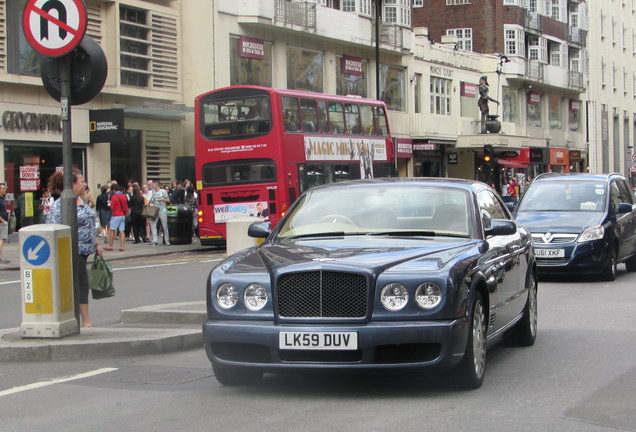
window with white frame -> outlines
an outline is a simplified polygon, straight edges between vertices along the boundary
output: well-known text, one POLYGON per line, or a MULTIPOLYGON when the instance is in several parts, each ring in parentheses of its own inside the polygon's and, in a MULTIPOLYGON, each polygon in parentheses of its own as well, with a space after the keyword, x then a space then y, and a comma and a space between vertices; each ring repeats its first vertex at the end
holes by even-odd
POLYGON ((410 0, 384 0, 384 21, 388 23, 393 23, 397 24, 401 26, 411 26, 411 13, 410 0))
POLYGON ((471 4, 471 0, 446 0, 446 5, 460 5, 471 4))
POLYGON ((431 76, 430 79, 430 112, 433 114, 437 114, 451 116, 451 96, 452 80, 431 76))
POLYGON ((424 0, 413 0, 413 7, 415 8, 419 8, 424 7, 424 0))
POLYGON ((549 64, 553 66, 561 66, 562 62, 561 63, 562 51, 562 45, 554 42, 550 42, 548 46, 549 50, 549 64))
POLYGON ((505 54, 508 56, 525 56, 525 34, 523 30, 520 26, 514 25, 504 25, 504 34, 505 54))
POLYGON ((446 34, 457 37, 457 49, 460 49, 468 51, 472 51, 473 46, 472 39, 472 28, 461 28, 459 29, 447 29, 446 34))
POLYGON ((360 10, 359 13, 361 15, 368 16, 372 16, 374 12, 374 10, 372 4, 372 0, 360 0, 359 3, 360 10))
POLYGON ((343 8, 341 10, 345 12, 356 12, 356 0, 342 0, 341 8, 343 8))
POLYGON ((538 1, 536 0, 528 0, 528 10, 531 12, 538 12, 538 1))
POLYGON ((537 36, 529 36, 528 39, 528 59, 531 60, 539 60, 540 54, 539 37, 537 36))

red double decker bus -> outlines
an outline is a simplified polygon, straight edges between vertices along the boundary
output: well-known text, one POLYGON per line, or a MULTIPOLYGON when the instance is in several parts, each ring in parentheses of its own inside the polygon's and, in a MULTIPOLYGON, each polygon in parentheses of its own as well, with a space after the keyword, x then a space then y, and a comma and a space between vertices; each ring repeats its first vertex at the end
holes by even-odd
POLYGON ((226 221, 237 216, 256 216, 276 224, 299 194, 316 185, 352 179, 393 176, 395 172, 392 143, 384 102, 373 100, 253 86, 234 86, 205 93, 195 98, 195 165, 199 198, 199 234, 202 245, 221 245, 225 243, 226 221))

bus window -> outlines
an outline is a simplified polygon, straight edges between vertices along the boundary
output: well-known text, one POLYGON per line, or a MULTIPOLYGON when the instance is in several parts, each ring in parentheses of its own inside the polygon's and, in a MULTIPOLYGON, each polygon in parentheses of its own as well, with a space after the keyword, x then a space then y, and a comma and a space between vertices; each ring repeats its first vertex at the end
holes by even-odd
POLYGON ((301 98, 300 102, 301 106, 302 119, 303 125, 303 130, 310 133, 317 132, 319 127, 317 110, 316 105, 315 99, 301 98))
POLYGON ((361 135, 360 120, 358 105, 356 104, 347 103, 345 106, 345 116, 347 131, 348 134, 353 135, 361 135))
POLYGON ((331 128, 331 133, 336 134, 344 134, 345 132, 344 114, 343 109, 343 104, 340 102, 329 101, 329 120, 331 128))
POLYGON ((373 120, 373 113, 371 105, 364 105, 364 104, 360 106, 360 110, 362 126, 362 133, 367 136, 371 135, 375 135, 373 120))
POLYGON ((299 183, 301 193, 313 187, 321 185, 326 183, 324 169, 324 165, 304 165, 300 164, 299 167, 299 183))
POLYGON ((297 98, 293 97, 283 96, 282 99, 282 103, 283 115, 285 131, 292 132, 300 130, 299 124, 300 114, 297 98))
POLYGON ((211 100, 204 102, 202 107, 203 113, 202 123, 204 136, 209 139, 215 139, 232 140, 269 132, 271 127, 269 105, 269 98, 265 96, 252 96, 243 98, 240 97, 220 100, 211 100))
POLYGON ((276 181, 276 171, 274 161, 269 159, 242 159, 207 163, 202 169, 202 179, 204 187, 228 185, 243 183, 264 183, 276 181))
POLYGON ((320 132, 325 134, 329 134, 329 125, 327 111, 327 103, 323 100, 319 100, 318 105, 319 111, 318 109, 320 128, 320 132))
POLYGON ((373 108, 374 114, 374 120, 376 128, 376 135, 385 136, 389 135, 388 134, 387 121, 385 112, 383 108, 379 106, 373 108))

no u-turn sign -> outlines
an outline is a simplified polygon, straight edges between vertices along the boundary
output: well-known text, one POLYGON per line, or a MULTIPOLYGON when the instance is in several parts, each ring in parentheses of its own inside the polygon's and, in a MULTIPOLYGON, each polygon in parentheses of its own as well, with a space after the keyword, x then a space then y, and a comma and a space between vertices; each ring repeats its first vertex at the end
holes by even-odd
POLYGON ((42 54, 55 57, 64 55, 72 51, 81 41, 85 35, 87 24, 87 17, 86 8, 82 0, 27 0, 23 14, 23 30, 27 40, 34 49, 42 54))

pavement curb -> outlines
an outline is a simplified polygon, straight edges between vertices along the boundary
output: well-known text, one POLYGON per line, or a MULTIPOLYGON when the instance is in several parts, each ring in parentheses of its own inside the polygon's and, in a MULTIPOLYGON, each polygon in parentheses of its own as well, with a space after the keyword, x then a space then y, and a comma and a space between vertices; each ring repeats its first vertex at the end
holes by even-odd
POLYGON ((89 328, 83 329, 81 334, 54 340, 48 339, 22 338, 19 333, 19 328, 2 330, 0 340, 0 362, 76 361, 80 360, 167 353, 204 347, 201 328, 182 329, 116 328, 89 328))
POLYGON ((202 325, 205 321, 207 316, 206 305, 205 301, 197 302, 183 302, 135 308, 121 311, 121 320, 122 324, 141 324, 145 323, 162 324, 197 324, 202 325))

